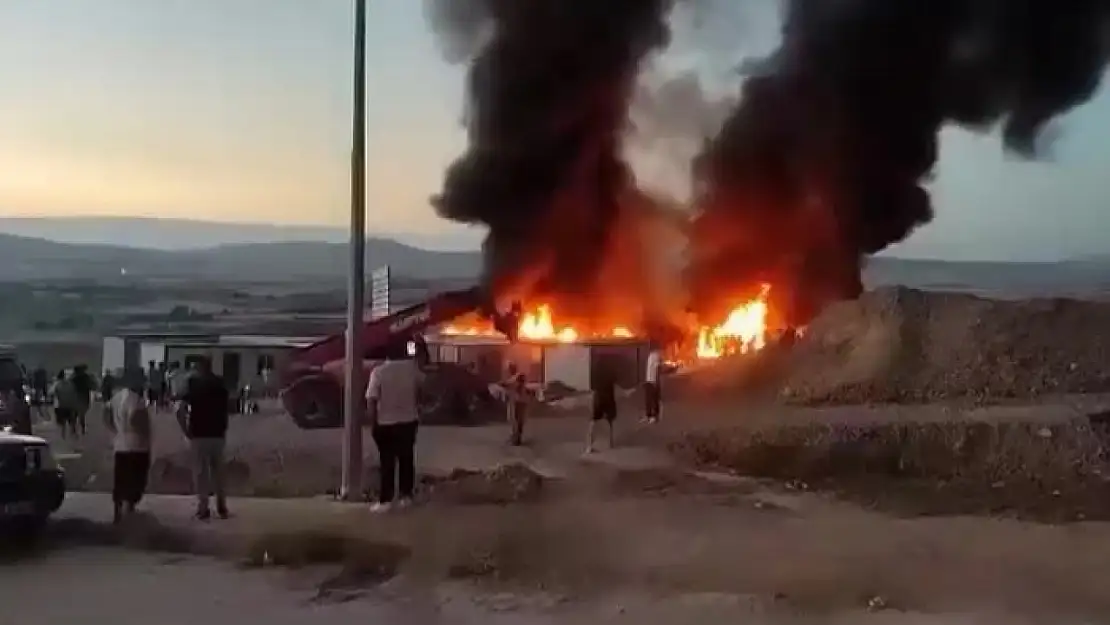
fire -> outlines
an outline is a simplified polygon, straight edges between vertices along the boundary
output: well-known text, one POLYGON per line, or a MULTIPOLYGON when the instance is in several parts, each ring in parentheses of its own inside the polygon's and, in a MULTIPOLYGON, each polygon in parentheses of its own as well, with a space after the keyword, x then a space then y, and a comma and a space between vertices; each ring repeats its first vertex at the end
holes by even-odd
POLYGON ((766 344, 768 309, 767 297, 770 291, 770 285, 763 284, 757 297, 732 309, 724 322, 714 327, 703 326, 699 328, 696 349, 696 353, 699 359, 715 359, 725 355, 736 353, 749 353, 763 348, 766 344))
MULTIPOLYGON (((695 353, 698 359, 715 359, 726 355, 750 353, 762 349, 767 342, 770 285, 764 284, 756 297, 735 307, 721 324, 714 326, 697 327, 695 353)), ((611 338, 628 339, 635 338, 638 334, 628 325, 618 325, 599 331, 589 331, 571 324, 558 322, 552 306, 548 304, 540 304, 528 308, 521 318, 518 333, 521 340, 572 343, 585 339, 598 339, 611 338)), ((499 336, 488 322, 474 319, 463 324, 446 326, 440 331, 448 335, 479 336, 499 336)))
MULTIPOLYGON (((517 334, 521 339, 535 341, 545 341, 565 343, 574 343, 584 338, 634 338, 634 333, 626 326, 616 326, 605 332, 586 333, 568 324, 556 324, 552 307, 548 304, 540 304, 524 314, 521 318, 517 334)), ((442 328, 443 334, 473 336, 495 336, 499 335, 488 324, 478 325, 472 324, 460 327, 452 325, 442 328)))
POLYGON ((527 313, 522 317, 518 331, 521 338, 535 340, 555 340, 561 342, 574 342, 578 340, 579 336, 578 332, 572 327, 557 328, 554 322, 550 305, 543 304, 537 307, 535 311, 527 313))

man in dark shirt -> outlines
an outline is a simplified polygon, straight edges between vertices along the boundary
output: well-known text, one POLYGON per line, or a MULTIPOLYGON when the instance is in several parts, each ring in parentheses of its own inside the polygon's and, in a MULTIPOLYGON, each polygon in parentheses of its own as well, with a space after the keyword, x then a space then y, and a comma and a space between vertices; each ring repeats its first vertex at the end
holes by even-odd
POLYGON ((31 386, 33 391, 32 394, 31 403, 37 417, 41 420, 47 420, 50 418, 48 405, 48 392, 50 381, 50 377, 45 368, 41 365, 32 372, 31 386))
POLYGON ((224 487, 224 454, 229 418, 229 393, 222 378, 214 374, 209 360, 203 359, 197 363, 196 375, 190 379, 178 413, 178 418, 184 433, 189 440, 194 458, 194 482, 197 501, 196 518, 207 521, 211 516, 208 499, 214 495, 216 499, 217 515, 221 518, 228 518, 228 512, 224 487))
POLYGON ((40 366, 32 372, 32 387, 41 400, 44 400, 49 384, 49 375, 44 367, 40 366))
POLYGON ((105 370, 103 377, 101 378, 100 393, 102 403, 106 405, 110 402, 115 390, 116 381, 115 377, 110 370, 105 370))
POLYGON ((587 440, 585 454, 589 455, 595 452, 595 443, 596 427, 599 422, 605 422, 607 426, 608 444, 610 449, 614 447, 614 438, 613 425, 617 415, 617 400, 616 396, 617 374, 615 363, 609 357, 603 357, 598 359, 591 369, 591 389, 593 397, 592 415, 587 434, 587 440))
POLYGON ((96 384, 88 370, 87 364, 79 364, 74 367, 73 382, 74 388, 79 401, 76 407, 76 423, 83 437, 87 432, 87 414, 91 406, 91 398, 92 394, 96 389, 96 384))

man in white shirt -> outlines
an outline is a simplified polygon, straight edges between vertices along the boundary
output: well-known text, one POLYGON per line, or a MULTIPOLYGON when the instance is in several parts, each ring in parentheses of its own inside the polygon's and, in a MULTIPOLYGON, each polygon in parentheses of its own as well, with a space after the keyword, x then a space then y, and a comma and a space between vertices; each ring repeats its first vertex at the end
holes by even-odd
POLYGON ((421 377, 421 372, 416 360, 408 355, 406 346, 402 343, 386 360, 372 369, 366 392, 367 408, 374 441, 379 453, 380 463, 379 499, 372 507, 372 511, 383 512, 393 508, 396 491, 400 490, 397 505, 403 507, 411 503, 415 485, 415 446, 418 427, 417 393, 421 377))
POLYGON ((661 415, 661 400, 660 377, 662 366, 662 353, 658 343, 653 340, 649 345, 649 352, 646 363, 644 388, 645 404, 645 414, 644 421, 648 423, 657 423, 661 415))
POLYGON ((114 393, 104 410, 105 425, 113 436, 114 464, 113 487, 114 522, 118 523, 124 514, 132 514, 145 493, 151 461, 152 425, 148 404, 143 394, 145 380, 141 370, 134 369, 125 373, 125 385, 114 393))

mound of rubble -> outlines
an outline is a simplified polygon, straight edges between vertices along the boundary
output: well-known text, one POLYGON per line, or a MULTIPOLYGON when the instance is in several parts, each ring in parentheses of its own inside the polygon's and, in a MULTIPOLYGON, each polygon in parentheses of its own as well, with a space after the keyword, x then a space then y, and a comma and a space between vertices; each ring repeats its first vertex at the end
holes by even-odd
POLYGON ((1061 299, 998 301, 962 294, 926 292, 897 287, 866 293, 861 299, 832 306, 810 324, 805 335, 790 352, 781 377, 780 396, 789 401, 808 404, 902 403, 962 399, 985 402, 1050 394, 1109 392, 1110 388, 1110 304, 1061 299))

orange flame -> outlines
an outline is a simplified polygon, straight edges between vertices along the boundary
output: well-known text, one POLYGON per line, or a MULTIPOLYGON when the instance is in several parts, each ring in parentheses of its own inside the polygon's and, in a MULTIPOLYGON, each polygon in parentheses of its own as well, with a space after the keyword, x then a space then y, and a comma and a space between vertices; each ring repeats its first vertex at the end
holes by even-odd
POLYGON ((767 297, 770 291, 770 285, 763 284, 759 296, 732 309, 724 322, 716 327, 703 326, 699 329, 695 354, 701 359, 715 359, 725 355, 736 353, 749 353, 763 348, 766 344, 768 308, 767 297))
MULTIPOLYGON (((555 322, 552 307, 547 304, 541 304, 522 315, 518 329, 518 335, 521 339, 535 341, 547 341, 565 343, 573 343, 585 338, 634 338, 634 334, 627 326, 616 326, 607 332, 584 333, 570 325, 560 325, 555 322)), ((442 333, 448 335, 481 336, 498 336, 498 333, 486 324, 469 324, 463 326, 449 325, 441 329, 442 333)))
MULTIPOLYGON (((763 348, 766 344, 769 307, 767 299, 771 286, 764 283, 757 298, 743 303, 731 310, 724 322, 716 326, 700 326, 697 330, 696 357, 700 359, 715 359, 726 355, 750 353, 763 348)), ((556 321, 552 306, 548 304, 538 304, 522 316, 518 330, 519 338, 526 340, 571 343, 590 338, 611 338, 630 339, 638 336, 629 326, 617 325, 606 331, 587 332, 570 324, 561 324, 556 321)), ((449 325, 442 328, 441 332, 446 335, 471 336, 500 336, 488 323, 477 319, 457 325, 449 325)))

